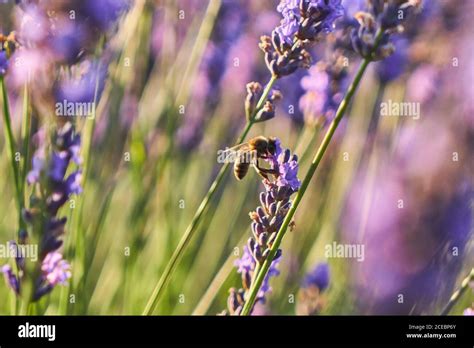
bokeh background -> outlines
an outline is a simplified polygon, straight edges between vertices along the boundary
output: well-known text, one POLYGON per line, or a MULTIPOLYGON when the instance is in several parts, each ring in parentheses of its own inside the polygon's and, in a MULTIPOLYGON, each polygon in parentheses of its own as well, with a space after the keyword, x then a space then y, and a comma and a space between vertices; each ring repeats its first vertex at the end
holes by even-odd
MULTIPOLYGON (((29 0, 19 5, 0 0, 0 32, 6 34, 14 30, 28 40, 16 51, 6 77, 15 135, 21 132, 24 85, 30 71, 32 134, 42 126, 53 128, 66 121, 54 115, 54 102, 64 97, 90 102, 98 92, 95 117, 73 119, 83 138, 82 156, 89 165, 83 194, 76 197, 74 209, 66 205, 61 212, 68 217, 64 254, 72 266, 72 277, 67 286, 57 288, 37 305, 38 314, 141 314, 157 280, 218 171, 217 151, 233 145, 245 122, 245 85, 252 80, 264 83, 270 78, 258 45, 260 35, 268 34, 280 21, 276 2, 247 0, 79 1, 40 1, 33 11, 29 0), (54 21, 54 34, 41 32, 54 21)), ((440 0, 431 1, 396 40, 397 52, 385 61, 372 64, 295 216, 295 228, 285 236, 279 276, 271 279, 272 291, 265 304, 259 304, 254 314, 304 314, 301 287, 306 274, 321 262, 329 265, 329 286, 316 297, 318 314, 438 314, 474 264, 473 243, 474 53, 473 30, 474 1, 440 0), (365 245, 365 259, 325 258, 325 247, 335 242, 365 245), (420 118, 380 116, 381 102, 414 102, 420 104, 420 118)), ((170 283, 155 314, 217 314, 225 308, 229 288, 240 283, 234 264, 251 232, 248 212, 256 208, 262 184, 253 170, 239 183, 228 173, 170 283)), ((283 96, 274 119, 255 125, 249 136, 274 136, 299 156, 301 179, 324 133, 317 101, 324 96, 320 85, 321 73, 316 66, 277 81, 283 96)), ((14 192, 4 136, 0 137, 0 243, 16 238, 18 230, 14 192)), ((331 46, 342 28, 313 47, 313 62, 331 62, 331 46)), ((15 300, 10 290, 0 282, 0 314, 10 314, 15 300)), ((461 314, 474 300, 470 289, 453 309, 452 314, 461 314)), ((347 52, 347 78, 349 82, 361 59, 347 52)), ((356 1, 346 1, 349 20, 357 9, 356 1)))

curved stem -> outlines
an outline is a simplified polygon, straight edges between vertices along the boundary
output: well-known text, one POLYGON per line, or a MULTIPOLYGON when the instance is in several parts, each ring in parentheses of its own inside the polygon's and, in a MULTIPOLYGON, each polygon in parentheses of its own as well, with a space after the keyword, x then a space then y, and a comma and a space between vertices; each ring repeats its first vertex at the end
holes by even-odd
POLYGON ((448 315, 451 310, 461 297, 466 290, 468 289, 469 285, 470 282, 474 281, 474 268, 470 270, 470 274, 462 281, 461 286, 461 287, 454 292, 448 302, 443 309, 440 315, 444 316, 448 315))
POLYGON ((241 315, 249 315, 254 305, 257 294, 274 258, 289 225, 292 220, 294 215, 315 172, 319 165, 338 126, 343 117, 346 110, 364 74, 366 69, 370 62, 368 59, 364 59, 359 68, 355 77, 337 111, 335 118, 330 125, 321 144, 318 149, 292 205, 285 218, 278 232, 269 254, 265 261, 259 268, 259 272, 251 286, 246 301, 242 310, 241 315))
MULTIPOLYGON (((203 216, 209 204, 221 183, 229 167, 230 163, 225 163, 221 168, 218 174, 200 205, 173 253, 170 260, 166 266, 164 271, 153 291, 144 310, 143 315, 151 315, 154 311, 175 269, 179 263, 183 255, 185 250, 196 231, 197 227, 203 216)), ((236 144, 239 144, 243 142, 248 134, 254 123, 254 119, 259 110, 262 108, 277 78, 276 76, 272 76, 265 88, 258 102, 255 110, 251 118, 246 124, 245 128, 237 140, 236 144)))

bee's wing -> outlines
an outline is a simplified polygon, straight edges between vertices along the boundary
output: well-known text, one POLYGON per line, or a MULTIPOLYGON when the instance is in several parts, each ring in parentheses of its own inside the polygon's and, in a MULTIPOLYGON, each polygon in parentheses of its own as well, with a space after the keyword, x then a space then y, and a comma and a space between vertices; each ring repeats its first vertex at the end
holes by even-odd
POLYGON ((250 149, 249 143, 247 142, 246 142, 234 146, 230 148, 226 149, 226 151, 236 151, 234 152, 241 150, 239 151, 244 151, 250 149))
POLYGON ((238 153, 240 152, 249 150, 250 148, 248 143, 241 143, 243 144, 239 144, 230 148, 228 148, 223 151, 224 156, 226 161, 234 162, 235 159, 238 153))
POLYGON ((224 152, 225 153, 235 153, 241 151, 246 151, 250 149, 250 147, 248 143, 241 143, 243 144, 239 144, 230 148, 225 149, 224 152))

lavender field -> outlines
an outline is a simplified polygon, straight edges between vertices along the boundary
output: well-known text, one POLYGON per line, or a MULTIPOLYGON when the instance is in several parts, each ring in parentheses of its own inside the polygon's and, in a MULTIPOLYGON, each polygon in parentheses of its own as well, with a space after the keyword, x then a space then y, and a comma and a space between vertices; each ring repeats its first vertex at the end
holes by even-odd
POLYGON ((474 26, 474 0, 69 0, 0 0, 0 273, 0 315, 474 315, 474 26))

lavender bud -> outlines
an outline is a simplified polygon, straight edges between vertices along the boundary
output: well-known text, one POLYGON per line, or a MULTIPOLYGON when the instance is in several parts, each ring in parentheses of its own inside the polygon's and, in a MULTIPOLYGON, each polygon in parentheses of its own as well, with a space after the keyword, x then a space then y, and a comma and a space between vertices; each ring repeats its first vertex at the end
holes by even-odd
POLYGON ((242 272, 242 283, 243 287, 245 290, 249 290, 251 285, 251 277, 250 272, 246 271, 242 272))
POLYGON ((262 257, 262 252, 261 248, 259 244, 255 244, 254 246, 253 253, 254 259, 259 263, 261 263, 262 257))
POLYGON ((250 250, 254 250, 255 244, 255 240, 253 238, 249 238, 248 243, 247 241, 247 245, 249 249, 250 250))
POLYGON ((270 205, 269 210, 270 215, 275 215, 277 210, 277 204, 274 202, 270 205))
POLYGON ((268 234, 269 233, 266 232, 262 233, 259 237, 258 242, 260 245, 265 246, 267 242, 268 238, 268 234))
POLYGON ((275 114, 274 106, 273 106, 272 102, 271 102, 267 100, 264 105, 262 109, 260 109, 255 118, 254 122, 261 122, 269 120, 273 118, 274 118, 275 114))

